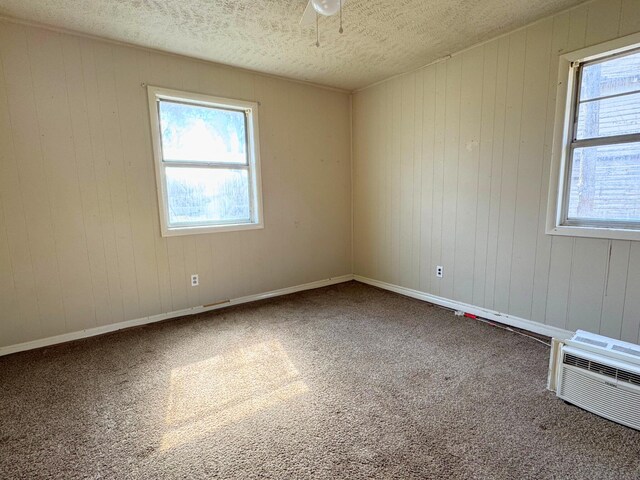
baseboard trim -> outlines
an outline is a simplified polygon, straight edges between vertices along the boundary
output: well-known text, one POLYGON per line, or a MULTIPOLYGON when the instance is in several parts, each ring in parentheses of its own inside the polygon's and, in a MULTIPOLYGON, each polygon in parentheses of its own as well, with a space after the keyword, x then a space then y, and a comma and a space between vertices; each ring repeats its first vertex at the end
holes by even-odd
POLYGON ((547 336, 562 339, 571 338, 573 332, 514 316, 429 294, 408 288, 358 275, 349 274, 299 285, 242 297, 206 306, 198 306, 171 312, 154 315, 74 332, 54 336, 4 347, 0 347, 0 356, 49 346, 117 331, 128 328, 157 322, 174 318, 196 314, 260 300, 323 287, 346 282, 353 280, 407 296, 456 310, 461 310, 500 323, 547 336))
POLYGON ((431 303, 456 310, 460 310, 492 321, 550 337, 562 339, 570 338, 573 334, 573 332, 526 319, 468 304, 425 293, 420 291, 361 276, 359 275, 354 275, 354 280, 360 282, 431 303))
POLYGON ((0 347, 0 356, 58 344, 99 335, 137 326, 148 324, 179 317, 191 315, 255 301, 323 287, 350 281, 354 279, 353 274, 349 274, 299 285, 242 297, 205 306, 198 306, 171 312, 154 315, 107 325, 45 338, 4 347, 0 347))

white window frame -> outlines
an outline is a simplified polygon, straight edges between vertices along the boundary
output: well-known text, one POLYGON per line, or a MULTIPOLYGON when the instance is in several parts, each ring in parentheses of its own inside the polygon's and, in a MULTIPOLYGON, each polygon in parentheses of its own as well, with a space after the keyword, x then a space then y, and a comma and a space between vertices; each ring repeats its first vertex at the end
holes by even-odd
MULTIPOLYGON (((568 193, 570 185, 572 145, 575 128, 576 104, 580 87, 580 80, 577 75, 580 64, 622 54, 640 48, 640 33, 638 33, 565 54, 559 57, 559 64, 555 119, 546 225, 546 233, 552 235, 629 240, 640 240, 640 227, 634 222, 627 225, 622 222, 575 223, 567 221, 568 193)), ((599 143, 612 144, 611 137, 604 137, 608 139, 599 143)))
POLYGON ((258 103, 254 102, 212 96, 152 86, 147 86, 152 139, 161 231, 163 237, 183 235, 258 229, 264 228, 262 202, 258 114, 258 103), (162 153, 161 130, 158 105, 160 100, 167 100, 199 106, 205 106, 240 111, 245 114, 247 135, 247 147, 248 165, 241 167, 224 163, 186 162, 165 162, 162 153), (165 167, 177 165, 184 168, 242 168, 248 170, 250 205, 250 222, 236 223, 210 223, 198 225, 176 226, 170 226, 168 220, 168 200, 166 188, 165 167))

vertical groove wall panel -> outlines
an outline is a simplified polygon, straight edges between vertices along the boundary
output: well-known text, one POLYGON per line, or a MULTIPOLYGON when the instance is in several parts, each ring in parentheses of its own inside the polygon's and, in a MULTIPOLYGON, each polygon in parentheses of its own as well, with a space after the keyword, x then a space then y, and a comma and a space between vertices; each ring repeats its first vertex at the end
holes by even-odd
POLYGON ((413 82, 414 99, 413 126, 412 135, 410 139, 413 151, 412 154, 413 168, 412 181, 412 197, 408 200, 412 202, 412 216, 411 220, 412 230, 412 234, 410 239, 411 245, 411 273, 408 282, 409 287, 415 289, 419 288, 422 261, 420 255, 421 232, 422 228, 421 220, 422 192, 421 193, 422 179, 422 119, 423 113, 422 109, 423 101, 423 72, 418 72, 415 76, 409 77, 413 82))
POLYGON ((442 226, 441 263, 445 268, 446 272, 443 278, 439 279, 441 295, 452 299, 454 290, 455 253, 455 244, 458 206, 457 201, 457 190, 459 166, 460 159, 459 155, 461 108, 462 56, 457 56, 445 63, 446 73, 444 124, 444 145, 443 178, 442 183, 443 187, 442 226))
POLYGON ((96 43, 92 45, 96 70, 99 117, 99 127, 103 136, 107 166, 104 179, 107 183, 112 208, 117 271, 119 279, 123 304, 124 318, 140 318, 139 296, 132 231, 131 205, 130 204, 131 186, 127 180, 127 165, 125 164, 123 130, 120 123, 119 105, 117 99, 116 70, 114 55, 117 47, 108 44, 96 43))
POLYGON ((399 242, 400 254, 400 270, 399 285, 411 285, 411 274, 414 263, 412 244, 412 239, 414 232, 413 226, 414 220, 413 213, 414 195, 418 193, 413 191, 414 167, 414 151, 413 147, 415 114, 416 107, 415 102, 415 75, 402 77, 401 86, 401 114, 400 132, 401 142, 399 154, 400 158, 400 238, 399 242))
MULTIPOLYGON (((21 289, 21 308, 24 313, 24 330, 28 339, 35 335, 50 336, 64 332, 66 320, 52 220, 50 188, 47 182, 35 102, 28 45, 28 36, 22 27, 10 23, 0 28, 0 54, 2 58, 11 130, 11 142, 15 161, 18 171, 18 182, 14 188, 3 193, 21 204, 24 209, 27 232, 26 244, 18 246, 19 253, 14 250, 12 257, 19 263, 13 267, 18 285, 24 285, 22 274, 28 258, 31 263, 33 275, 33 289, 29 292, 21 289), (33 135, 34 127, 38 135, 33 135)), ((18 210, 5 213, 9 231, 19 220, 18 210)))
POLYGON ((622 36, 634 33, 640 31, 640 9, 637 8, 637 0, 621 0, 620 22, 618 36, 622 36))
MULTIPOLYGON (((432 276, 437 265, 442 265, 443 239, 444 186, 443 182, 444 176, 445 152, 445 112, 447 100, 446 90, 447 80, 446 62, 440 62, 435 66, 436 72, 435 99, 433 100, 435 107, 435 127, 433 181, 433 206, 431 234, 432 238, 431 266, 430 270, 432 276)), ((441 278, 432 277, 432 287, 431 291, 438 295, 442 292, 441 286, 442 282, 441 278)), ((426 97, 425 102, 430 101, 426 97)))
POLYGON ((625 302, 623 308, 623 315, 620 333, 620 339, 627 341, 640 343, 640 295, 637 293, 640 292, 640 242, 632 242, 630 248, 630 255, 628 261, 628 265, 625 302))
POLYGON ((625 241, 611 241, 609 245, 610 251, 604 286, 602 311, 600 317, 600 333, 610 337, 616 337, 620 335, 624 311, 624 306, 627 287, 627 280, 630 257, 631 242, 625 241))
POLYGON ((434 98, 436 89, 436 68, 425 68, 421 77, 422 101, 421 109, 422 127, 420 136, 421 158, 421 176, 419 189, 420 195, 420 235, 419 239, 420 259, 420 276, 418 290, 431 291, 432 273, 434 269, 432 243, 434 200, 434 156, 436 124, 435 109, 435 102, 424 101, 428 98, 434 98))
POLYGON ((87 111, 91 157, 84 158, 83 163, 91 165, 92 173, 95 180, 94 188, 96 193, 98 205, 98 215, 95 221, 100 231, 96 234, 94 248, 103 253, 106 269, 108 302, 109 308, 96 313, 96 322, 100 325, 106 325, 124 320, 124 305, 121 293, 122 288, 119 276, 111 193, 106 179, 108 163, 108 145, 103 132, 101 119, 97 72, 95 64, 94 47, 93 42, 80 42, 80 61, 84 85, 84 93, 87 111))
MULTIPOLYGON (((378 229, 360 230, 357 216, 368 208, 363 199, 378 195, 387 199, 388 209, 376 212, 378 221, 390 227, 389 238, 403 238, 409 230, 420 247, 420 291, 565 329, 582 328, 637 342, 640 328, 640 296, 638 243, 545 235, 545 228, 559 55, 640 30, 640 3, 626 0, 598 0, 557 15, 424 68, 355 93, 354 135, 360 143, 387 146, 384 165, 374 162, 359 149, 353 154, 356 171, 384 168, 373 192, 355 176, 356 227, 354 241, 356 252, 361 244, 378 243, 371 235, 382 235, 378 229), (422 182, 412 184, 412 197, 383 178, 403 169, 401 148, 407 141, 408 130, 397 127, 397 120, 423 112, 422 130, 415 128, 413 143, 422 145, 422 182), (392 95, 389 99, 394 116, 386 129, 372 130, 357 112, 382 99, 385 91, 397 92, 399 85, 423 82, 423 96, 416 96, 416 105, 408 105, 392 95), (417 201, 422 205, 419 225, 399 225, 396 218, 415 206, 417 201), (444 265, 444 279, 435 278, 435 265, 444 265)), ((389 267, 378 270, 375 279, 414 289, 412 282, 391 273, 401 265, 393 252, 381 247, 378 262, 389 267)), ((356 265, 356 275, 370 270, 360 263, 356 265)))
POLYGON ((498 49, 498 42, 494 41, 485 45, 483 49, 484 61, 481 100, 482 98, 478 151, 479 149, 475 233, 475 244, 473 254, 473 290, 471 304, 483 304, 486 292, 486 283, 487 260, 489 245, 489 217, 491 193, 492 169, 492 163, 494 151, 494 140, 495 126, 498 49))
MULTIPOLYGON (((377 99, 377 108, 376 113, 379 114, 378 124, 374 131, 376 136, 376 142, 371 144, 371 139, 364 134, 361 139, 377 148, 379 176, 374 188, 379 194, 375 196, 378 207, 376 218, 377 227, 376 231, 377 235, 373 240, 377 247, 375 251, 377 269, 376 278, 384 277, 388 279, 388 266, 390 259, 387 248, 388 217, 389 219, 387 201, 388 197, 387 150, 388 135, 387 131, 389 119, 389 104, 386 93, 389 83, 384 83, 373 89, 371 93, 372 98, 377 99)), ((354 233, 357 220, 356 212, 359 204, 356 200, 359 196, 355 192, 357 185, 357 166, 354 162, 353 166, 354 210, 354 233)), ((354 104, 353 109, 354 121, 353 125, 357 124, 357 116, 361 110, 357 103, 358 97, 353 97, 354 104)), ((354 243, 354 256, 357 257, 359 249, 356 249, 354 243)), ((353 128, 354 142, 358 132, 353 128)), ((355 271, 358 265, 353 265, 355 271)), ((366 164, 361 166, 366 168, 366 164)))
POLYGON ((629 269, 627 272, 627 285, 626 289, 627 293, 625 298, 622 321, 622 326, 620 330, 620 338, 629 342, 636 342, 640 343, 640 295, 637 294, 640 292, 640 242, 631 242, 631 250, 629 254, 629 269))
POLYGON ((553 127, 556 103, 558 70, 557 57, 562 51, 568 40, 570 11, 552 18, 553 22, 550 47, 548 52, 549 72, 547 82, 547 103, 545 121, 545 133, 543 149, 541 153, 543 166, 540 187, 540 194, 535 261, 533 284, 531 320, 541 323, 547 323, 547 297, 550 279, 551 261, 552 237, 545 234, 547 204, 546 201, 549 191, 550 165, 554 131, 553 127))
POLYGON ((59 277, 65 309, 65 327, 74 331, 82 329, 85 323, 95 327, 95 307, 93 299, 85 229, 74 148, 74 140, 71 124, 61 43, 59 34, 43 31, 28 38, 28 45, 35 102, 43 155, 43 169, 51 195, 50 205, 58 265, 59 277))
POLYGON ((574 245, 570 286, 570 294, 567 326, 569 330, 575 330, 581 328, 594 332, 598 332, 599 328, 604 288, 604 281, 607 270, 609 241, 604 239, 593 239, 577 238, 574 245))
POLYGON ((12 136, 12 128, 3 63, 0 56, 0 143, 6 147, 0 151, 0 236, 0 244, 4 255, 0 259, 1 263, 0 280, 2 284, 0 304, 6 305, 6 320, 1 326, 2 337, 11 342, 18 343, 35 331, 38 322, 33 322, 31 328, 21 328, 25 315, 38 320, 37 301, 32 263, 28 246, 28 233, 25 213, 19 188, 19 176, 12 136), (10 214, 14 220, 10 226, 7 219, 10 214))
POLYGON ((621 0, 609 0, 605 2, 601 1, 594 2, 587 5, 588 12, 587 15, 587 26, 585 40, 586 45, 592 45, 616 38, 620 29, 621 0))
POLYGON ((2 21, 0 28, 0 347, 296 285, 351 273, 351 183, 349 95, 199 61, 2 21), (258 230, 161 238, 146 90, 141 83, 219 96, 260 101, 259 115, 265 228, 258 230), (201 287, 189 287, 190 274, 200 274, 201 287))
POLYGON ((15 286, 12 264, 5 218, 2 202, 2 198, 0 195, 0 303, 5 307, 2 314, 6 316, 6 321, 0 323, 0 338, 5 338, 15 342, 19 341, 21 337, 19 332, 21 317, 20 318, 19 306, 16 301, 17 293, 15 286))
MULTIPOLYGON (((260 118, 269 117, 273 123, 266 123, 262 120, 260 125, 261 135, 261 152, 267 152, 268 158, 286 158, 290 155, 287 151, 288 136, 284 130, 275 125, 285 125, 286 119, 286 109, 277 107, 288 102, 285 92, 279 89, 275 82, 267 81, 259 84, 256 90, 257 98, 261 98, 260 118)), ((263 167, 262 174, 265 222, 272 222, 281 225, 287 222, 287 209, 274 205, 273 197, 278 190, 286 191, 286 180, 283 176, 264 168, 264 160, 262 160, 263 167)), ((219 294, 224 294, 223 298, 230 298, 231 293, 230 284, 220 273, 231 271, 232 257, 219 254, 224 251, 227 239, 219 235, 211 237, 212 253, 214 260, 214 272, 219 294)), ((282 279, 286 278, 287 264, 270 264, 269 268, 274 278, 282 279)), ((288 247, 283 241, 273 245, 277 258, 281 258, 288 247)))
MULTIPOLYGON (((387 120, 385 126, 385 131, 393 135, 385 135, 385 162, 386 186, 384 190, 386 194, 385 203, 385 211, 386 215, 385 226, 384 246, 385 256, 385 267, 387 274, 387 278, 393 278, 395 269, 394 264, 397 268, 397 257, 393 254, 394 220, 394 216, 393 185, 394 173, 397 169, 397 164, 391 160, 396 151, 395 146, 394 126, 396 120, 394 117, 394 86, 393 82, 387 82, 385 86, 384 94, 386 98, 387 120)), ((358 178, 354 176, 354 183, 358 183, 358 178)), ((354 241, 354 248, 357 252, 358 247, 354 241)))
POLYGON ((401 79, 399 78, 391 81, 392 121, 390 128, 393 135, 390 144, 391 149, 387 159, 392 167, 390 177, 391 181, 390 216, 391 220, 390 224, 391 232, 391 268, 393 283, 400 284, 400 271, 401 249, 400 240, 401 194, 401 164, 400 160, 401 145, 402 96, 401 79))
POLYGON ((75 169, 78 180, 86 247, 90 273, 91 295, 88 297, 94 305, 95 326, 111 322, 111 314, 107 266, 104 251, 104 244, 100 222, 100 208, 96 185, 88 108, 80 42, 75 38, 63 36, 60 38, 65 72, 66 90, 70 116, 70 126, 73 139, 75 169))
POLYGON ((546 317, 546 324, 560 328, 566 328, 567 324, 568 305, 570 293, 571 272, 574 241, 572 238, 552 237, 548 287, 547 294, 546 317))
MULTIPOLYGON (((467 51, 462 56, 461 81, 459 157, 456 205, 473 205, 478 195, 479 154, 480 133, 482 114, 482 95, 484 72, 484 47, 467 51)), ((461 208, 457 213, 456 220, 454 246, 456 254, 453 275, 454 282, 453 289, 453 298, 468 303, 472 303, 474 279, 474 259, 475 249, 477 208, 461 208)))
POLYGON ((513 248, 516 207, 517 186, 517 177, 520 158, 522 123, 527 129, 526 123, 527 119, 522 119, 522 107, 524 99, 524 81, 527 47, 527 30, 522 30, 510 36, 506 102, 505 127, 503 145, 503 158, 498 229, 494 307, 497 311, 508 313, 511 281, 511 264, 513 248))
POLYGON ((511 274, 508 313, 527 319, 532 318, 533 285, 536 259, 540 206, 543 201, 540 197, 540 186, 543 181, 542 175, 544 160, 543 156, 547 107, 546 102, 542 101, 548 93, 547 85, 549 66, 549 52, 553 30, 553 20, 547 19, 527 29, 526 57, 523 94, 522 119, 516 186, 515 218, 511 264, 511 274))
POLYGON ((494 122, 494 134, 491 151, 492 158, 490 184, 489 210, 488 217, 488 246, 485 260, 485 300, 484 305, 488 308, 495 308, 496 272, 498 249, 498 239, 504 155, 504 140, 505 130, 507 79, 509 64, 509 37, 503 37, 498 42, 498 58, 496 82, 496 92, 494 122))
MULTIPOLYGON (((200 288, 194 288, 190 286, 191 273, 199 273, 198 266, 198 261, 196 247, 196 240, 195 236, 184 236, 182 238, 184 249, 184 257, 185 275, 181 282, 187 286, 187 305, 201 305, 200 298, 200 288)), ((233 286, 237 288, 237 285, 233 286)))
MULTIPOLYGON (((374 221, 375 234, 372 240, 374 244, 372 249, 374 278, 378 278, 384 275, 385 267, 385 261, 388 257, 384 248, 386 225, 385 197, 387 176, 386 171, 385 131, 387 118, 386 111, 386 97, 381 90, 386 87, 384 85, 371 92, 374 105, 373 113, 375 138, 373 142, 366 142, 372 147, 375 160, 375 178, 372 187, 377 194, 371 196, 375 210, 374 221)), ((359 106, 354 104, 352 114, 357 115, 360 110, 359 106)), ((357 172, 354 167, 353 177, 357 177, 357 172)), ((358 254, 359 250, 354 249, 354 255, 358 254)), ((358 219, 354 211, 354 220, 358 219)), ((353 97, 355 102, 358 97, 353 97)))
MULTIPOLYGON (((354 254, 355 265, 370 275, 374 275, 376 262, 375 245, 380 244, 380 237, 373 230, 377 222, 373 218, 378 211, 377 200, 373 193, 378 190, 373 183, 372 175, 373 169, 361 168, 354 168, 354 176, 358 176, 360 180, 357 184, 358 191, 357 195, 363 199, 363 207, 361 211, 357 206, 353 216, 358 225, 357 229, 368 232, 366 236, 367 240, 354 254)), ((367 124, 367 130, 375 128, 374 122, 376 117, 373 111, 375 107, 371 102, 356 98, 354 107, 357 117, 354 122, 367 124), (362 108, 359 106, 362 101, 362 108)), ((355 154, 371 158, 376 154, 369 143, 364 143, 361 138, 356 136, 353 141, 355 154)))

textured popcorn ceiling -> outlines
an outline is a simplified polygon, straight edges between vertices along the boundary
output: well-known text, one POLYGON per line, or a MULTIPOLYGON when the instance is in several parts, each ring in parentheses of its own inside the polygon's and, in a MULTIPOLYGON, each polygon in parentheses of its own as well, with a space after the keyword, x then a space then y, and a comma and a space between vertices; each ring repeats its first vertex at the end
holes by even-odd
POLYGON ((344 9, 344 34, 338 34, 338 17, 320 18, 321 48, 315 48, 315 28, 300 28, 298 24, 307 0, 0 0, 0 15, 15 17, 122 41, 254 70, 351 90, 418 67, 449 54, 577 4, 584 0, 349 0, 344 9))

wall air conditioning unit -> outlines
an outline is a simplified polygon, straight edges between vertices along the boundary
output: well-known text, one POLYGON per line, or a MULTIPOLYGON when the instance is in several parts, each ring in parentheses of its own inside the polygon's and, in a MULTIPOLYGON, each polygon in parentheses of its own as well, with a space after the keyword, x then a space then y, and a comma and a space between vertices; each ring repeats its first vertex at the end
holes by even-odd
POLYGON ((640 346, 620 341, 578 330, 572 338, 567 340, 553 339, 549 371, 548 388, 556 392, 557 396, 569 403, 618 423, 640 430, 640 346))

